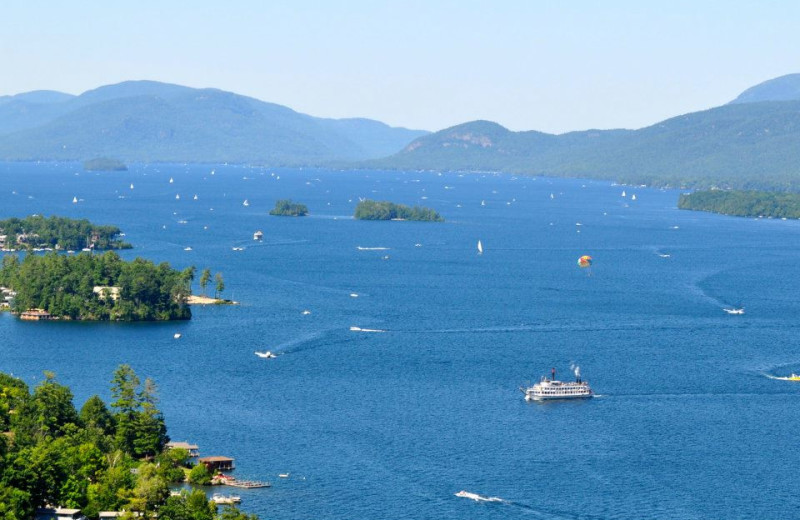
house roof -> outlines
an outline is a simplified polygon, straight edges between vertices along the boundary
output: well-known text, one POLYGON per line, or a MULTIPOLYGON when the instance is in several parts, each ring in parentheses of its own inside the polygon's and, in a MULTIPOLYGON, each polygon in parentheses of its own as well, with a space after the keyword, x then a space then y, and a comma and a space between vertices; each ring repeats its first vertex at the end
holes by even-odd
POLYGON ((211 456, 207 457, 203 457, 198 460, 201 462, 230 462, 234 460, 233 458, 221 456, 211 456))

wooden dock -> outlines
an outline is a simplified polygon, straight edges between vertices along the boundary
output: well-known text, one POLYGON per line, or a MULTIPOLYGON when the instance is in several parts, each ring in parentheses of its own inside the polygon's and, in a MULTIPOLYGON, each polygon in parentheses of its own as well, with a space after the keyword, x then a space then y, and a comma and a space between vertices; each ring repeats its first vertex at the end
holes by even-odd
POLYGON ((246 480, 241 480, 229 479, 225 481, 224 485, 239 488, 250 489, 271 487, 271 483, 267 482, 254 481, 246 480))

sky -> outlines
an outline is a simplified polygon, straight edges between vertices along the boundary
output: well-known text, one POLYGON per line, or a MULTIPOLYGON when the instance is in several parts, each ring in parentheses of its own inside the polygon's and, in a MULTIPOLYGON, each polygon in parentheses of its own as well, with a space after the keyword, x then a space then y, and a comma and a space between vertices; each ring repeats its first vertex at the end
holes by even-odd
POLYGON ((367 117, 397 126, 433 131, 476 119, 493 120, 513 130, 535 130, 557 133, 594 128, 640 128, 674 116, 725 104, 751 85, 800 70, 800 1, 681 0, 641 1, 450 0, 228 1, 139 0, 101 1, 4 0, 0 12, 0 96, 34 90, 57 90, 74 94, 125 80, 146 79, 197 87, 214 87, 276 103, 319 117, 367 117))

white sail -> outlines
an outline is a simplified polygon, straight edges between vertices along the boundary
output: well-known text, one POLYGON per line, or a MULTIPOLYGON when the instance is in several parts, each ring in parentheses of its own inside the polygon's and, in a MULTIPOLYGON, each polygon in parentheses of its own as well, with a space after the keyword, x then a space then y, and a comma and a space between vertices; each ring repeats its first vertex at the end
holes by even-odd
POLYGON ((483 248, 482 243, 479 239, 478 241, 477 246, 478 253, 481 254, 483 253, 483 248))

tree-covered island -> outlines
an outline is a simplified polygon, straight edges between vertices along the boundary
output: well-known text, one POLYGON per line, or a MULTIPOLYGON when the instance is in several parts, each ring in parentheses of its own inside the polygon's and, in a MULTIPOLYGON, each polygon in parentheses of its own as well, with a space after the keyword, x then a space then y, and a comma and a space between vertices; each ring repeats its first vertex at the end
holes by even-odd
POLYGON ((355 209, 354 218, 360 220, 403 220, 420 221, 443 222, 444 218, 436 211, 432 209, 419 206, 411 207, 386 201, 376 201, 367 199, 359 202, 355 209))
POLYGON ((26 317, 26 311, 37 308, 48 314, 47 318, 98 321, 151 321, 186 320, 191 318, 191 311, 186 301, 191 292, 191 283, 194 277, 195 267, 190 267, 182 271, 175 270, 166 263, 157 264, 141 258, 125 262, 114 251, 96 255, 84 253, 74 256, 60 255, 53 252, 43 256, 27 255, 21 261, 17 255, 4 256, 0 270, 0 285, 14 291, 16 295, 12 301, 12 311, 26 317))
POLYGON ((711 190, 709 191, 699 191, 687 194, 681 194, 678 201, 678 208, 682 209, 717 213, 734 216, 753 217, 764 217, 800 219, 800 193, 753 191, 719 190, 711 190))
POLYGON ((79 509, 90 520, 98 519, 100 511, 119 511, 122 519, 157 520, 257 520, 256 516, 243 513, 234 507, 227 507, 220 512, 203 490, 183 490, 177 497, 170 494, 170 486, 183 482, 192 467, 188 450, 166 446, 169 440, 164 416, 159 409, 156 385, 148 378, 142 383, 130 365, 120 365, 114 373, 111 383, 112 400, 109 407, 98 395, 89 398, 79 410, 75 407, 71 390, 57 381, 54 374, 45 372, 46 378, 31 391, 23 380, 0 372, 0 520, 33 520, 36 509, 48 505, 79 509))
POLYGON ((15 217, 0 221, 0 249, 9 250, 22 250, 44 248, 50 248, 62 250, 78 250, 89 248, 96 250, 127 249, 133 247, 120 239, 121 231, 118 227, 105 225, 96 225, 85 219, 80 220, 54 216, 46 217, 39 215, 33 215, 20 219, 15 217))
POLYGON ((127 171, 128 169, 126 165, 120 160, 106 157, 101 157, 92 159, 83 162, 83 169, 87 171, 127 171))
POLYGON ((308 213, 308 209, 306 205, 298 203, 293 203, 291 199, 282 199, 277 201, 276 202, 275 206, 269 213, 270 215, 277 216, 306 216, 308 213))

